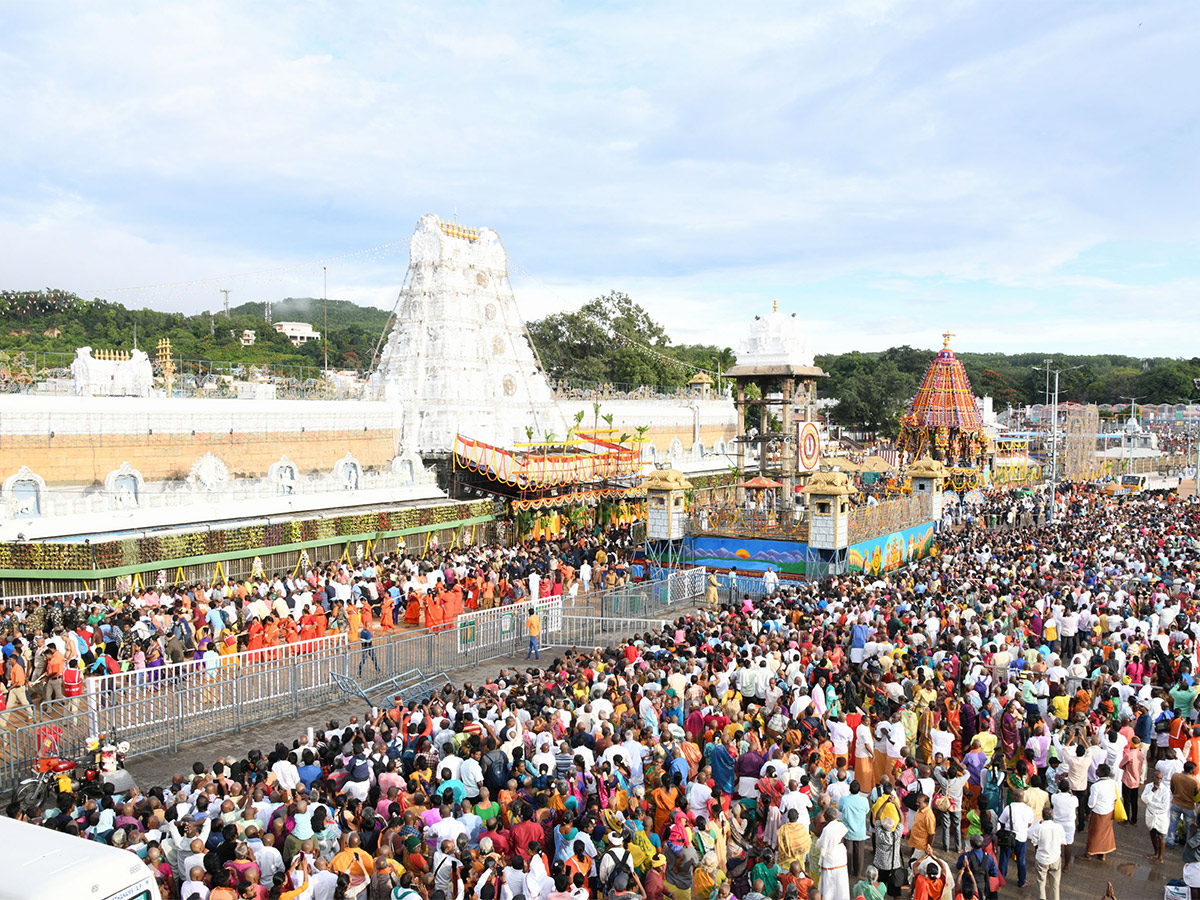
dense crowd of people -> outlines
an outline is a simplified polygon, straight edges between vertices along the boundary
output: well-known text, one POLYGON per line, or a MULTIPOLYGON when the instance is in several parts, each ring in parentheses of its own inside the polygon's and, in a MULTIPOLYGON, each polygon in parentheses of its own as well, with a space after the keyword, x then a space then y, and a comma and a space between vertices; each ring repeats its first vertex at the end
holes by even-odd
POLYGON ((936 555, 884 576, 842 575, 813 583, 783 581, 766 599, 710 593, 708 606, 608 648, 576 649, 522 670, 502 670, 485 683, 449 684, 436 695, 327 725, 296 741, 194 766, 167 784, 93 800, 61 793, 42 809, 9 808, 8 814, 131 850, 153 870, 164 898, 187 900, 362 897, 366 900, 634 900, 803 900, 996 898, 1006 884, 1036 886, 1037 897, 1058 900, 1062 879, 1080 859, 1114 854, 1118 828, 1143 841, 1151 863, 1177 870, 1200 897, 1200 832, 1197 828, 1200 687, 1195 680, 1200 614, 1196 606, 1200 504, 1161 494, 1112 498, 1081 489, 1066 493, 1056 524, 994 531, 966 528, 941 534, 936 555))
POLYGON ((252 659, 284 649, 301 653, 317 647, 326 635, 344 633, 353 641, 369 641, 402 625, 419 626, 448 618, 442 611, 482 608, 559 595, 571 597, 624 584, 633 574, 629 529, 614 529, 599 537, 583 534, 561 544, 527 542, 507 548, 496 545, 379 556, 358 563, 332 562, 302 571, 211 583, 136 589, 114 597, 66 596, 0 607, 0 639, 5 663, 0 678, 7 710, 80 694, 87 676, 132 671, 139 681, 152 684, 166 676, 171 665, 217 666, 244 652, 252 659))

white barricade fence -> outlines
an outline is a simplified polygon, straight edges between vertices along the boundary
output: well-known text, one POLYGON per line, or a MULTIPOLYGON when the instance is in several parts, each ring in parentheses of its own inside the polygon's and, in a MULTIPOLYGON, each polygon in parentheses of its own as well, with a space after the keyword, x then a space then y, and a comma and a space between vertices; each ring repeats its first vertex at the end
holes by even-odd
POLYGON ((75 599, 93 597, 99 597, 98 592, 89 590, 77 591, 50 592, 35 594, 4 596, 0 596, 0 604, 8 607, 25 609, 29 602, 36 602, 40 604, 60 599, 75 599))
POLYGON ((496 608, 467 611, 457 616, 454 627, 456 632, 457 646, 459 654, 478 653, 505 646, 516 647, 526 635, 525 624, 532 611, 540 616, 542 636, 547 636, 561 631, 563 616, 563 598, 559 597, 530 600, 496 608))

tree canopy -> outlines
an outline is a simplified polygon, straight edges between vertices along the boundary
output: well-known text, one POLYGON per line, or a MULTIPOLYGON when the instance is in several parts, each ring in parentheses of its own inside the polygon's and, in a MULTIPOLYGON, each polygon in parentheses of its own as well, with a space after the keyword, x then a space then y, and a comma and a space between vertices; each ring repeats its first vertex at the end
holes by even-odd
POLYGON ((580 386, 602 384, 638 386, 649 385, 670 389, 684 385, 694 373, 690 366, 716 371, 718 367, 727 368, 737 360, 731 348, 712 345, 673 345, 664 327, 625 294, 614 291, 587 302, 577 311, 556 313, 528 323, 529 334, 550 380, 580 386))

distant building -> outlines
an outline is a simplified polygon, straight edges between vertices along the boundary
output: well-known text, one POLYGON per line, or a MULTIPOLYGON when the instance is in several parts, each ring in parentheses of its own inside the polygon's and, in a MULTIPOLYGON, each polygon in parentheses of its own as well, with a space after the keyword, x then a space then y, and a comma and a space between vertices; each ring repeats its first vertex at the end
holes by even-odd
POLYGON ((242 333, 240 340, 241 345, 245 347, 252 346, 256 343, 256 331, 251 329, 245 329, 242 333))
POLYGON ((310 324, 303 322, 296 322, 282 321, 273 323, 274 330, 283 334, 297 347, 313 340, 320 340, 322 333, 314 331, 310 324))

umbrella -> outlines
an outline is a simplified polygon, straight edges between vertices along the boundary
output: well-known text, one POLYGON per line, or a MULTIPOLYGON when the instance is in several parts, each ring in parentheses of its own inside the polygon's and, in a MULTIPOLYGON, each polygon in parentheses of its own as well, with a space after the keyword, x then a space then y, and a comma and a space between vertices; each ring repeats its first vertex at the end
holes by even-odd
POLYGON ((759 490, 766 489, 776 489, 782 487, 782 483, 760 476, 741 483, 738 487, 745 489, 759 490))

